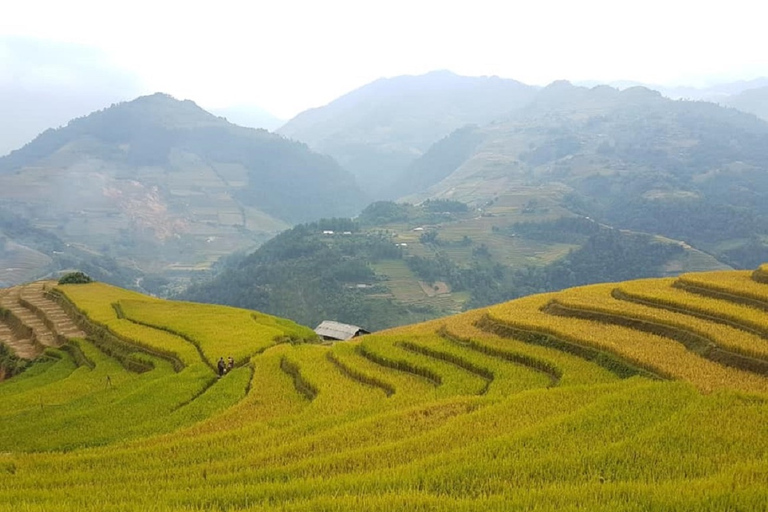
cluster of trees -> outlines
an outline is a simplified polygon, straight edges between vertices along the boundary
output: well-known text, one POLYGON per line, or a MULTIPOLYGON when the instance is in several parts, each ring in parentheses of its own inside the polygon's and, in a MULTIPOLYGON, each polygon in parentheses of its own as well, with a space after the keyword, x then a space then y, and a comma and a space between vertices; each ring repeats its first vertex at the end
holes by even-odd
POLYGON ((756 233, 764 232, 766 219, 756 215, 753 210, 729 205, 713 203, 702 199, 668 200, 647 200, 641 198, 627 201, 620 205, 615 205, 606 212, 608 217, 623 226, 641 231, 658 233, 696 245, 712 247, 719 242, 735 238, 747 238, 756 233))
POLYGON ((92 279, 86 274, 80 271, 67 273, 59 279, 58 284, 62 285, 67 284, 87 284, 92 282, 92 279))
POLYGON ((754 208, 725 203, 702 197, 691 197, 656 199, 629 197, 624 200, 617 200, 607 207, 602 207, 594 202, 574 200, 580 207, 581 211, 588 212, 610 224, 642 232, 658 234, 686 242, 713 255, 720 260, 736 268, 746 269, 755 267, 765 261, 768 256, 768 216, 754 208))

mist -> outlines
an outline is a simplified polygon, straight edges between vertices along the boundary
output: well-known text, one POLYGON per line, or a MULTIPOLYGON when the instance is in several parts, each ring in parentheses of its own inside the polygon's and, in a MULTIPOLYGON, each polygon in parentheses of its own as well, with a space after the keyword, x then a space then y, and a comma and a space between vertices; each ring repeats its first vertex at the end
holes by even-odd
POLYGON ((80 117, 115 103, 132 99, 143 91, 140 80, 131 74, 121 70, 111 64, 103 52, 93 47, 23 38, 1 38, 0 43, 0 136, 0 156, 23 146, 46 129, 62 126, 75 117, 80 117))

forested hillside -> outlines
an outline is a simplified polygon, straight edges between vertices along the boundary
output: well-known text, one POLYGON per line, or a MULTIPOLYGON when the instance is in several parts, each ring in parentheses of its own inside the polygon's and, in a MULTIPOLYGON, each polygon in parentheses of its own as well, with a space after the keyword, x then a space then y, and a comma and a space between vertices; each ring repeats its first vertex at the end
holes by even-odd
POLYGON ((714 259, 673 240, 619 230, 573 214, 527 205, 498 204, 480 212, 456 201, 438 200, 416 205, 387 202, 372 203, 356 220, 334 219, 301 225, 278 235, 247 257, 230 259, 213 280, 196 284, 180 295, 183 299, 257 309, 313 326, 329 318, 374 330, 450 314, 466 309, 502 302, 516 297, 590 283, 669 275, 695 269, 725 268, 714 259))

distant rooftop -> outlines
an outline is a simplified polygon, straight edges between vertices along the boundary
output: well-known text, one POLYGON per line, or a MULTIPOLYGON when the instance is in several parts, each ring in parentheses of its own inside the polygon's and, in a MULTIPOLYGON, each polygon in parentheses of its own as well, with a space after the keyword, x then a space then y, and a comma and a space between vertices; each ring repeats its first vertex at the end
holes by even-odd
POLYGON ((333 321, 324 321, 314 329, 314 332, 325 339, 329 339, 345 341, 363 334, 369 334, 369 332, 357 326, 333 321))

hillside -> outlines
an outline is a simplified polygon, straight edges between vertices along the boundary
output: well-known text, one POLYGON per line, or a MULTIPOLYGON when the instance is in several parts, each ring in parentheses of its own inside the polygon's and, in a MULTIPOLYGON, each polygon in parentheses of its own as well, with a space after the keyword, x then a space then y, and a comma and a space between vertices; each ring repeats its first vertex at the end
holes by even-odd
POLYGON ((43 355, 30 364, 15 364, 24 371, 0 383, 0 510, 100 511, 109 509, 132 510, 475 510, 634 510, 761 511, 768 499, 768 400, 768 265, 753 272, 715 272, 583 287, 523 299, 331 345, 314 344, 307 328, 259 313, 218 306, 163 301, 98 283, 60 286, 42 282, 0 292, 4 322, 2 366, 9 369, 26 346, 43 355), (232 371, 218 379, 212 366, 218 357, 229 355, 237 361, 232 371), (41 324, 59 335, 46 337, 41 324))
MULTIPOLYGON (((161 93, 118 104, 70 122, 67 126, 44 132, 32 142, 0 160, 0 207, 17 233, 22 223, 63 243, 52 252, 34 244, 17 243, 44 253, 54 262, 36 268, 38 276, 57 268, 83 267, 94 259, 110 260, 134 273, 127 279, 104 272, 99 277, 129 286, 146 274, 157 279, 182 278, 235 251, 250 249, 292 224, 321 217, 356 214, 365 202, 352 177, 330 158, 310 152, 306 146, 264 131, 239 127, 206 112, 190 101, 179 101, 161 93), (344 201, 328 200, 332 197, 345 197, 344 201)), ((7 238, 15 241, 17 235, 1 229, 7 238)), ((20 275, 8 283, 24 281, 20 275)))
MULTIPOLYGON (((768 187, 766 163, 768 159, 768 123, 747 114, 705 102, 673 101, 645 88, 632 88, 621 91, 604 86, 587 89, 559 81, 541 90, 528 105, 494 122, 471 130, 472 144, 457 158, 456 148, 436 144, 413 168, 413 172, 433 168, 426 159, 444 163, 432 175, 435 180, 429 188, 401 199, 416 203, 428 199, 451 199, 482 207, 526 191, 531 202, 555 199, 558 206, 615 227, 661 235, 683 241, 714 256, 733 267, 751 268, 768 258, 768 187)), ((406 173, 400 183, 411 183, 416 178, 406 173)))
POLYGON ((466 309, 501 302, 525 295, 590 283, 659 276, 673 276, 684 272, 730 268, 714 258, 676 240, 611 228, 557 206, 553 196, 533 203, 525 195, 540 191, 520 188, 516 197, 507 197, 479 210, 455 201, 427 201, 417 206, 387 202, 372 203, 355 220, 331 219, 297 226, 275 237, 246 257, 228 260, 211 281, 197 283, 179 295, 183 299, 257 309, 312 326, 330 318, 376 330, 449 315, 466 309))
POLYGON ((467 124, 484 124, 527 103, 537 89, 513 80, 494 77, 462 77, 447 71, 437 71, 419 76, 403 76, 380 79, 347 94, 322 107, 302 112, 278 130, 280 134, 307 143, 313 150, 331 155, 346 169, 353 173, 364 190, 374 198, 392 198, 406 193, 395 180, 412 162, 426 151, 432 144, 467 124))

